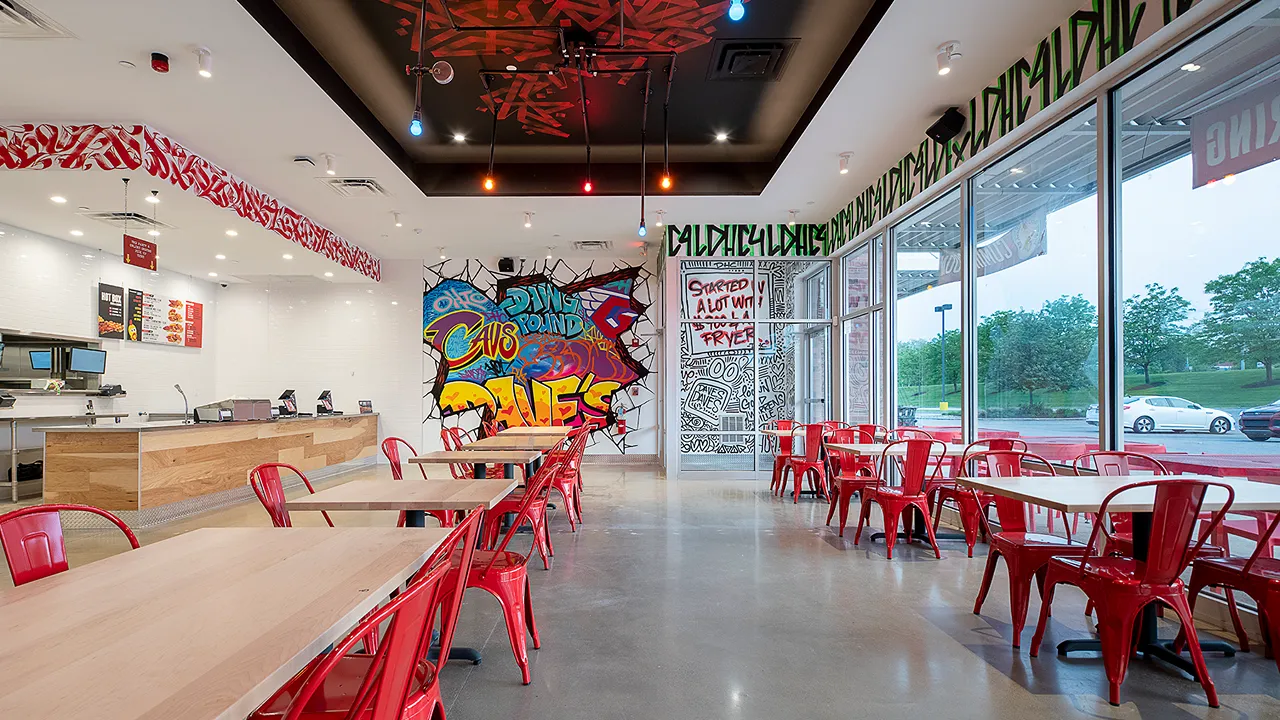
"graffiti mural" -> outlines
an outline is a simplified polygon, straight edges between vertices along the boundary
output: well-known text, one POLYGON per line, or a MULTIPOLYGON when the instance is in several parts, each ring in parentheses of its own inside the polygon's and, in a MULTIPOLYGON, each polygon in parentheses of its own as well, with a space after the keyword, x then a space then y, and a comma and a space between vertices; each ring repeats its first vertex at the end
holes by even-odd
POLYGON ((926 138, 832 218, 828 235, 832 252, 853 239, 972 157, 1059 99, 1156 32, 1189 11, 1198 0, 1091 0, 1064 24, 1038 43, 1028 56, 1020 58, 967 105, 967 126, 963 135, 943 144, 926 138))
POLYGON ((497 274, 475 261, 451 262, 424 268, 422 342, 431 367, 426 378, 429 421, 475 412, 511 426, 562 424, 574 427, 590 420, 605 424, 598 436, 607 437, 619 452, 627 452, 627 435, 636 428, 638 417, 626 418, 627 413, 652 400, 652 393, 642 382, 651 373, 654 354, 647 340, 653 333, 639 328, 647 319, 650 272, 643 267, 619 266, 599 273, 589 265, 585 272, 573 272, 563 261, 538 263, 512 274, 497 274))
POLYGON ((669 257, 815 257, 827 254, 827 224, 706 224, 702 225, 668 226, 664 251, 669 257))

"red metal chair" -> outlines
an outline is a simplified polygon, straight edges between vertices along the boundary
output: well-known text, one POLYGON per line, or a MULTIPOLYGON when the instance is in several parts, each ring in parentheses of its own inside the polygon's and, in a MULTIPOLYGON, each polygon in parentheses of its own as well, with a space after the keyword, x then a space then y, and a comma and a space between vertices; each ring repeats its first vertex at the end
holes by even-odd
MULTIPOLYGON (((497 503, 488 513, 495 517, 520 512, 528 500, 530 504, 527 514, 533 530, 533 547, 537 549, 545 569, 549 570, 554 550, 547 520, 548 510, 547 506, 550 483, 555 479, 553 475, 537 481, 531 478, 526 484, 525 488, 509 494, 497 503)), ((481 542, 481 548, 493 550, 499 541, 499 526, 497 522, 486 524, 481 542)), ((563 455, 558 454, 545 457, 538 471, 534 474, 536 478, 542 474, 547 467, 555 467, 557 473, 563 472, 563 455)))
MULTIPOLYGON (((980 613, 992 583, 998 559, 1003 558, 1008 572, 1013 637, 1012 646, 1018 649, 1028 610, 1032 580, 1036 578, 1042 599, 1044 595, 1044 579, 1050 560, 1055 557, 1080 557, 1086 552, 1086 546, 1054 535, 1041 534, 1029 531, 1027 520, 1028 509, 1025 502, 992 494, 991 501, 996 507, 1001 531, 993 532, 984 512, 975 513, 989 537, 990 546, 982 583, 973 610, 975 616, 980 613)), ((966 456, 965 460, 975 463, 978 477, 1019 477, 1024 475, 1023 461, 1027 459, 1047 463, 1043 457, 1023 450, 988 450, 966 456)), ((982 508, 984 501, 976 490, 968 488, 970 507, 982 508)))
POLYGON ((832 499, 826 522, 829 527, 834 513, 839 509, 839 528, 838 535, 842 537, 846 526, 850 502, 854 493, 860 493, 868 486, 876 482, 875 473, 875 461, 867 456, 833 448, 830 444, 874 444, 874 436, 860 429, 841 429, 833 432, 828 440, 827 454, 833 471, 831 477, 832 499))
POLYGON ((893 429, 886 434, 886 440, 891 442, 912 439, 920 439, 935 440, 934 436, 930 433, 919 428, 913 427, 901 426, 893 429))
MULTIPOLYGON (((502 607, 512 651, 521 670, 523 684, 528 685, 531 681, 526 645, 526 632, 531 636, 535 650, 540 647, 540 641, 532 610, 527 565, 533 549, 523 555, 506 550, 518 530, 526 521, 534 526, 534 546, 542 530, 533 522, 532 512, 539 499, 545 504, 545 494, 552 477, 561 470, 560 462, 545 462, 530 480, 516 512, 516 517, 496 548, 476 551, 473 564, 468 573, 466 587, 484 589, 494 596, 502 607)), ((490 511, 490 517, 497 517, 502 510, 497 509, 490 511)), ((491 526, 496 532, 496 523, 489 523, 485 530, 488 535, 491 526)))
POLYGON ((878 443, 887 441, 891 432, 887 427, 878 424, 870 423, 860 423, 854 426, 858 430, 868 435, 872 438, 872 442, 878 443))
POLYGON ((1098 555, 1098 539, 1109 534, 1104 522, 1095 522, 1085 554, 1078 558, 1056 557, 1049 562, 1040 617, 1030 653, 1036 657, 1044 635, 1056 585, 1065 583, 1079 587, 1095 604, 1104 663, 1109 684, 1109 703, 1119 705, 1120 691, 1134 647, 1135 628, 1144 608, 1151 603, 1161 603, 1176 612, 1184 629, 1192 628, 1186 635, 1194 666, 1211 707, 1219 707, 1218 698, 1203 657, 1184 585, 1180 577, 1205 541, 1204 536, 1193 546, 1191 542, 1205 495, 1211 486, 1225 489, 1228 497, 1224 507, 1215 513, 1209 529, 1220 523, 1234 500, 1234 490, 1226 483, 1176 479, 1161 479, 1129 484, 1113 491, 1103 501, 1098 516, 1106 517, 1107 508, 1117 496, 1137 488, 1153 487, 1155 492, 1149 549, 1145 559, 1098 555))
MULTIPOLYGON (((479 531, 485 517, 484 506, 478 506, 456 525, 409 582, 410 589, 436 575, 439 584, 422 630, 425 642, 419 646, 414 679, 404 700, 403 713, 390 715, 407 719, 432 720, 443 717, 443 705, 438 680, 440 664, 448 659, 463 595, 465 591, 465 575, 455 572, 458 567, 470 567, 479 531), (439 645, 433 648, 429 645, 439 617, 439 645)), ((363 689, 362 680, 369 677, 380 650, 392 637, 382 633, 381 624, 368 622, 386 609, 381 607, 368 614, 357 628, 366 631, 359 639, 364 647, 360 652, 345 652, 326 678, 323 687, 323 708, 308 706, 302 717, 314 717, 307 714, 319 711, 322 717, 368 717, 368 711, 360 712, 358 689, 363 689)), ((279 717, 313 675, 318 665, 328 659, 328 655, 319 658, 292 679, 256 712, 249 720, 279 717)))
MULTIPOLYGON (((400 448, 402 444, 407 450, 410 457, 415 457, 418 453, 406 440, 393 436, 385 438, 381 445, 381 450, 389 462, 394 480, 403 480, 403 470, 401 462, 400 448)), ((441 527, 451 527, 454 522, 454 512, 445 510, 426 511, 438 520, 441 527)), ((406 520, 406 512, 400 511, 396 527, 404 527, 406 520)), ((428 479, 423 465, 419 464, 420 473, 424 481, 428 479)))
POLYGON ((789 455, 785 460, 779 484, 779 496, 785 495, 788 473, 790 473, 793 483, 793 502, 798 503, 801 487, 801 480, 811 475, 810 486, 824 497, 828 496, 826 477, 826 463, 822 456, 823 441, 825 430, 822 424, 794 425, 791 437, 794 442, 796 432, 803 432, 804 456, 789 455))
POLYGON ((590 430, 588 426, 584 425, 574 429, 566 439, 568 443, 568 447, 551 451, 544 457, 543 462, 561 462, 562 470, 551 479, 550 489, 560 493, 564 501, 566 515, 570 523, 572 532, 576 532, 576 525, 581 523, 581 463, 586 447, 590 430))
POLYGON ((131 529, 116 515, 96 507, 78 504, 48 504, 23 507, 0 515, 0 544, 3 548, 13 583, 17 586, 65 571, 69 568, 66 553, 60 511, 78 511, 90 513, 105 518, 119 528, 125 535, 133 549, 139 548, 140 544, 131 529))
POLYGON ((891 442, 884 448, 874 482, 863 489, 861 495, 861 510, 854 542, 858 544, 863 526, 869 522, 871 503, 880 505, 884 521, 887 558, 892 559, 893 547, 896 543, 899 518, 905 515, 903 524, 909 543, 912 537, 913 508, 919 510, 931 545, 937 558, 942 558, 932 526, 928 522, 928 502, 925 490, 931 468, 935 478, 941 471, 941 461, 945 456, 945 444, 939 441, 924 439, 910 439, 891 442), (901 486, 893 487, 884 484, 889 469, 888 464, 897 446, 905 446, 905 457, 903 461, 893 460, 898 467, 902 482, 901 486))
MULTIPOLYGON (((285 506, 286 499, 280 472, 281 468, 286 469, 299 477, 310 494, 314 494, 315 490, 304 474, 294 466, 282 463, 263 463, 248 472, 249 482, 258 498, 269 514, 275 527, 292 527, 289 513, 285 506)), ((320 511, 329 527, 335 527, 326 511, 320 511)))
POLYGON ((958 461, 953 461, 949 478, 942 479, 931 488, 929 493, 934 509, 933 527, 936 534, 940 524, 942 505, 951 500, 955 505, 959 516, 967 547, 968 557, 972 558, 979 531, 985 529, 977 517, 995 502, 995 496, 987 493, 958 488, 955 482, 963 468, 968 467, 973 455, 988 451, 1027 451, 1027 444, 1021 440, 1005 438, 983 438, 969 444, 958 461), (977 503, 972 502, 976 497, 977 503))
POLYGON ((793 439, 790 433, 794 426, 794 421, 789 419, 779 419, 764 423, 763 429, 774 429, 784 434, 776 439, 777 449, 775 453, 771 482, 771 492, 777 492, 787 460, 791 457, 793 450, 793 439), (768 427, 772 423, 772 428, 768 427))
MULTIPOLYGON (((441 435, 442 445, 445 451, 461 451, 466 443, 463 429, 456 427, 441 427, 441 435)), ((459 479, 475 479, 475 471, 473 465, 452 463, 448 465, 452 478, 459 479)))
POLYGON ((281 718, 285 720, 319 720, 330 718, 400 719, 406 717, 406 705, 426 706, 424 687, 438 683, 433 667, 428 682, 420 659, 426 658, 431 639, 432 618, 443 588, 448 587, 447 574, 453 570, 448 564, 441 564, 360 622, 345 638, 251 715, 250 720, 281 718), (353 649, 385 623, 387 628, 376 651, 369 654, 350 654, 353 649))
MULTIPOLYGON (((1205 558, 1199 557, 1194 559, 1188 588, 1189 608, 1193 615, 1196 601, 1202 589, 1212 586, 1222 587, 1229 593, 1233 590, 1240 590, 1254 599, 1259 611, 1259 618, 1268 657, 1274 657, 1280 668, 1280 628, 1280 561, 1272 557, 1270 543, 1259 542, 1250 557, 1205 558)), ((1273 516, 1262 537, 1274 537, 1280 527, 1280 513, 1273 516)), ((1249 645, 1243 629, 1237 626, 1242 651, 1249 652, 1249 645)), ((1175 642, 1175 651, 1180 652, 1187 639, 1184 631, 1175 642)))

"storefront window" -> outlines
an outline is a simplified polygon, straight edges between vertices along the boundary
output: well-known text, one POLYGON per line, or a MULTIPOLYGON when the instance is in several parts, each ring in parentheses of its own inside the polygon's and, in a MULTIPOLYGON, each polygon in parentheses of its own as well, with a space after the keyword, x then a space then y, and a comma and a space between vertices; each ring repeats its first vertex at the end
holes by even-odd
MULTIPOLYGON (((1121 171, 1120 214, 1123 265, 1125 400, 1119 411, 1126 449, 1156 454, 1175 472, 1250 476, 1274 467, 1280 454, 1280 243, 1275 236, 1280 218, 1280 116, 1280 28, 1276 22, 1280 1, 1250 5, 1240 16, 1118 88, 1121 171)), ((1236 538, 1231 550, 1247 553, 1253 546, 1236 538)))
POLYGON ((977 412, 978 437, 1006 436, 1026 439, 1031 450, 1051 460, 1069 462, 1097 441, 1098 431, 1085 415, 1097 401, 1097 294, 1098 281, 1096 169, 1097 165, 1096 112, 1092 105, 1024 147, 987 168, 972 180, 976 272, 977 412))
POLYGON ((897 385, 898 407, 896 421, 903 425, 918 425, 927 429, 959 430, 961 389, 960 290, 960 258, 961 220, 960 193, 958 187, 894 227, 893 242, 896 255, 896 297, 897 385))

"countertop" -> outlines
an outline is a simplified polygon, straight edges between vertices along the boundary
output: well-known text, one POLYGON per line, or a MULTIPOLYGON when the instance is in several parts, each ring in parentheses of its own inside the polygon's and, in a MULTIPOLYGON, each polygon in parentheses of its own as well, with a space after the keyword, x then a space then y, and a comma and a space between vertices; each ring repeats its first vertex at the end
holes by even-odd
MULTIPOLYGON (((0 409, 0 422, 16 422, 51 421, 82 420, 86 422, 91 418, 112 423, 117 418, 126 418, 131 416, 127 413, 101 413, 91 416, 82 414, 76 415, 28 415, 10 414, 0 409)), ((85 427, 84 424, 78 427, 85 427)))
POLYGON ((75 425, 60 425, 36 427, 31 429, 35 432, 140 432, 185 429, 206 429, 217 427, 238 426, 271 423, 287 423, 339 419, 353 419, 377 417, 379 412, 361 414, 357 413, 350 414, 287 418, 265 421, 238 421, 214 423, 185 423, 181 421, 163 421, 118 423, 108 422, 90 426, 81 424, 75 425))

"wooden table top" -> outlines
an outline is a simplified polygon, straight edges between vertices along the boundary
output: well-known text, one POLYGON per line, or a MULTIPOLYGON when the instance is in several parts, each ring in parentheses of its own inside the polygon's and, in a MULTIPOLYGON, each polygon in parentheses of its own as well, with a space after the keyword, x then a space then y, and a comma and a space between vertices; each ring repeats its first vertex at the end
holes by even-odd
POLYGON ((575 428, 564 426, 518 426, 505 429, 499 432, 499 435, 513 436, 528 435, 566 438, 575 428))
POLYGON ((0 717, 19 719, 165 720, 242 719, 411 576, 448 534, 448 530, 413 528, 245 528, 204 528, 0 592, 0 717))
MULTIPOLYGON (((1152 475, 1082 477, 1070 476, 1041 476, 1010 478, 957 478, 957 483, 991 493, 1070 513, 1097 512, 1106 496, 1123 485, 1155 479, 1152 475)), ((1226 483, 1236 491, 1231 511, 1280 511, 1280 486, 1234 478, 1223 478, 1195 475, 1167 476, 1169 480, 1192 479, 1226 483)), ((1150 487, 1132 490, 1117 497, 1108 508, 1108 512, 1151 512, 1154 504, 1155 489, 1150 487)), ((1207 511, 1220 509, 1228 496, 1224 490, 1210 487, 1202 508, 1207 511)))
MULTIPOLYGON (((889 443, 880 443, 868 444, 864 443, 854 444, 827 443, 827 447, 834 449, 859 455, 874 455, 878 456, 883 454, 889 443)), ((947 444, 944 457, 962 457, 967 446, 958 444, 947 444)), ((896 456, 905 455, 908 445, 896 445, 890 454, 896 456)))
POLYGON ((286 508, 291 511, 390 510, 432 511, 437 510, 469 510, 482 503, 490 510, 518 486, 518 479, 477 480, 425 480, 409 479, 404 481, 384 480, 357 480, 323 490, 319 492, 287 501, 286 508))
POLYGON ((501 433, 498 435, 481 439, 463 446, 463 451, 469 452, 477 450, 532 450, 545 451, 553 449, 565 442, 565 438, 561 437, 544 435, 509 435, 501 433))
POLYGON ((542 456, 538 450, 478 450, 448 451, 437 451, 411 458, 407 462, 417 464, 474 464, 478 463, 517 464, 528 464, 542 456))

